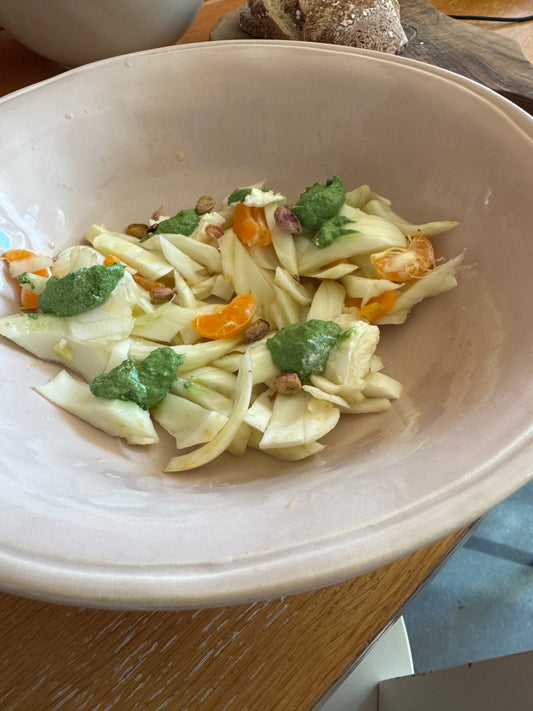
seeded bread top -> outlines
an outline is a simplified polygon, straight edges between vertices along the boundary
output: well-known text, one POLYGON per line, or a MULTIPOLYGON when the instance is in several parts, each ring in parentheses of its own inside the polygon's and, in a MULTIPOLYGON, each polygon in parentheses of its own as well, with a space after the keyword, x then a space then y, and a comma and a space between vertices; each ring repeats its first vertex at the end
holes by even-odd
POLYGON ((398 0, 247 0, 247 4, 241 12, 240 21, 241 28, 253 36, 269 39, 291 39, 344 45, 376 50, 389 53, 395 53, 405 45, 407 40, 400 21, 400 8, 398 0))

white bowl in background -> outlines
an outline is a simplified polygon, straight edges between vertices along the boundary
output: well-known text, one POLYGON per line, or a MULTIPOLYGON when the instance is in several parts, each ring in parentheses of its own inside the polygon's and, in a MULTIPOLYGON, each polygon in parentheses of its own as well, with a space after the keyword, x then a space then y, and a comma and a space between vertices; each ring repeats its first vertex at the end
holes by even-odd
POLYGON ((127 53, 175 44, 189 28, 203 4, 203 0, 158 0, 151 2, 143 0, 52 0, 1 0, 0 5, 0 23, 20 42, 37 53, 66 67, 73 67, 98 60, 127 53))
MULTIPOLYGON (((438 252, 450 257, 466 249, 466 263, 457 288, 416 307, 406 325, 383 327, 379 349, 388 373, 402 381, 405 393, 386 414, 344 417, 323 452, 299 463, 279 462, 255 452, 238 459, 227 454, 204 469, 180 475, 160 474, 172 450, 171 444, 148 450, 129 448, 52 406, 31 389, 47 381, 59 368, 41 362, 7 342, 1 343, 0 587, 39 598, 93 605, 136 608, 202 607, 272 597, 338 582, 394 560, 477 518, 529 480, 533 473, 533 382, 531 375, 533 306, 529 294, 533 273, 533 120, 527 114, 480 85, 443 70, 402 58, 342 47, 248 40, 171 47, 98 62, 13 94, 0 101, 0 238, 14 246, 28 245, 51 254, 80 240, 93 221, 121 230, 129 222, 145 220, 159 204, 176 211, 205 193, 221 198, 234 188, 263 179, 294 200, 305 185, 339 174, 349 188, 365 183, 392 200, 394 209, 415 222, 441 218, 459 219, 461 226, 438 238, 438 252)), ((18 309, 8 283, 0 291, 0 316, 18 309)))

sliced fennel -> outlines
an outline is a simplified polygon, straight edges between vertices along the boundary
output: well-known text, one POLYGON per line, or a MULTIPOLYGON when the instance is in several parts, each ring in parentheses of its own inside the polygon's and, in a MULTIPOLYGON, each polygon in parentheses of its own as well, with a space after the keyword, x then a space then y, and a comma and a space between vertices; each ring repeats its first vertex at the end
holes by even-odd
POLYGON ((331 350, 323 375, 332 382, 338 384, 360 389, 364 388, 364 378, 370 368, 370 361, 376 349, 380 336, 378 327, 369 324, 363 321, 357 321, 344 336, 337 343, 331 350))
POLYGON ((362 414, 375 413, 387 411, 391 406, 391 401, 387 398, 372 397, 370 398, 357 399, 348 403, 348 408, 342 407, 340 409, 342 413, 362 414))
POLYGON ((144 445, 157 443, 159 439, 148 412, 142 409, 134 403, 117 400, 107 400, 94 396, 87 384, 76 380, 65 371, 61 371, 55 378, 46 384, 36 388, 37 392, 64 409, 110 435, 124 438, 129 444, 144 445))
MULTIPOLYGON (((279 374, 279 370, 274 363, 270 351, 266 345, 266 341, 261 341, 251 346, 248 351, 252 360, 254 384, 264 383, 268 384, 279 374)), ((229 372, 236 372, 239 366, 241 353, 237 351, 212 362, 213 364, 220 368, 229 372)))
POLYGON ((98 264, 102 264, 104 260, 103 254, 94 248, 87 245, 75 245, 62 251, 55 259, 52 268, 52 273, 59 277, 63 277, 68 273, 83 268, 87 268, 98 264))
POLYGON ((328 280, 321 282, 315 293, 306 318, 307 321, 315 319, 328 321, 333 320, 342 312, 344 306, 346 295, 344 287, 339 282, 328 280))
POLYGON ((271 205, 266 208, 265 213, 267 223, 272 235, 272 241, 276 256, 282 268, 292 275, 297 274, 297 254, 294 240, 292 235, 279 227, 276 223, 274 216, 277 205, 271 205))
POLYGON ((340 214, 350 218, 351 222, 345 227, 356 231, 352 234, 340 237, 329 246, 322 249, 315 247, 311 242, 300 256, 298 263, 299 273, 303 275, 309 275, 329 264, 341 259, 348 259, 358 255, 381 251, 390 247, 407 247, 407 242, 406 238, 399 228, 381 217, 367 214, 360 210, 345 205, 341 210, 340 214))
POLYGON ((261 451, 276 459, 286 461, 300 461, 316 454, 322 451, 326 448, 324 444, 315 441, 305 444, 292 446, 272 447, 266 450, 260 448, 261 437, 261 432, 252 428, 251 429, 248 443, 250 447, 261 451))
POLYGON ((93 228, 86 233, 86 237, 96 249, 104 255, 116 257, 149 279, 157 280, 171 272, 173 267, 157 253, 148 251, 138 244, 134 244, 122 235, 106 231, 102 228, 93 228))
POLYGON ((244 418, 245 422, 259 432, 264 433, 270 422, 272 415, 274 403, 273 390, 266 390, 258 396, 248 410, 244 418))
POLYGON ((112 293, 112 298, 116 301, 121 301, 131 306, 133 315, 152 312, 154 307, 151 305, 149 294, 134 281, 130 273, 126 270, 121 280, 120 280, 112 293))
POLYGON ((177 377, 171 388, 172 393, 176 394, 201 406, 226 415, 231 411, 233 404, 232 399, 212 388, 194 380, 177 377))
POLYGON ((196 284, 208 275, 207 269, 201 264, 190 257, 183 251, 164 236, 160 236, 160 242, 163 254, 169 264, 190 284, 196 284))
POLYGON ((228 445, 227 450, 232 455, 241 457, 245 455, 246 450, 249 444, 252 430, 249 425, 247 425, 243 420, 234 437, 228 445))
POLYGON ((390 400, 400 398, 402 391, 402 386, 400 382, 389 376, 380 372, 368 372, 364 379, 364 387, 362 391, 365 398, 386 398, 390 400))
POLYGON ((287 292, 288 295, 297 303, 301 305, 309 305, 312 300, 312 294, 309 289, 295 278, 283 267, 277 267, 275 271, 274 283, 280 288, 287 292))
POLYGON ((228 420, 226 416, 212 410, 203 407, 182 397, 169 393, 160 403, 153 408, 151 412, 154 419, 162 425, 175 439, 177 448, 181 449, 205 443, 212 440, 228 420))
POLYGON ((334 405, 341 407, 349 407, 349 403, 344 399, 338 395, 334 394, 334 393, 323 390, 315 385, 303 385, 302 389, 306 392, 317 399, 321 400, 325 400, 329 402, 334 405))
POLYGON ((463 253, 453 259, 438 266, 413 283, 400 293, 393 308, 390 312, 378 321, 378 325, 393 323, 403 323, 409 314, 412 307, 426 298, 436 296, 457 286, 457 273, 464 259, 463 253))
POLYGON ((246 352, 242 357, 236 384, 235 398, 232 410, 226 423, 211 441, 190 453, 175 457, 170 460, 165 468, 165 472, 174 472, 183 471, 199 467, 213 460, 225 451, 237 433, 243 421, 244 416, 249 405, 252 388, 253 376, 250 356, 246 352))
POLYGON ((213 366, 203 366, 188 373, 189 379, 199 384, 212 389, 228 397, 232 397, 235 390, 236 377, 234 374, 213 366))
MULTIPOLYGON (((174 437, 177 449, 197 448, 170 460, 166 471, 183 471, 207 464, 224 451, 240 457, 251 447, 286 461, 297 461, 323 450, 322 438, 335 427, 341 414, 383 412, 401 395, 402 384, 382 372, 383 363, 376 353, 381 325, 403 323, 416 303, 455 287, 463 255, 431 267, 422 276, 403 283, 375 266, 376 253, 392 248, 409 259, 413 235, 431 237, 456 227, 452 219, 413 224, 393 211, 390 201, 363 185, 345 193, 344 203, 335 217, 345 218, 346 233, 316 239, 316 233, 298 233, 285 196, 257 185, 235 190, 231 204, 224 200, 220 211, 195 216, 189 208, 196 226, 191 234, 147 233, 142 239, 95 224, 85 233, 89 244, 70 247, 53 259, 39 254, 8 263, 11 276, 26 272, 20 281, 33 299, 44 291, 49 277, 32 273, 44 268, 58 278, 80 269, 117 260, 125 265, 124 274, 107 300, 96 308, 64 318, 42 314, 22 314, 0 318, 0 334, 39 357, 74 371, 88 382, 83 384, 63 372, 38 391, 75 415, 132 444, 149 444, 158 441, 151 417, 174 437), (160 345, 168 345, 184 359, 169 392, 150 413, 129 402, 94 398, 87 383, 133 357, 136 368, 160 345), (266 343, 286 327, 308 325, 309 321, 331 321, 342 330, 336 344, 328 348, 327 361, 319 374, 291 365, 303 380, 290 394, 266 343), (214 312, 240 294, 252 294, 257 304, 254 317, 268 323, 249 339, 241 332, 230 338, 207 340, 194 328, 195 317, 214 312), (271 244, 246 243, 234 221, 235 205, 242 200, 252 210, 263 210, 265 223, 271 235, 271 244), (369 304, 386 304, 385 312, 363 309, 369 304)), ((299 353, 295 339, 282 347, 299 353)))
POLYGON ((132 334, 141 338, 168 343, 182 328, 190 323, 195 314, 194 309, 186 309, 170 301, 152 309, 150 312, 142 314, 136 317, 133 325, 132 334))
POLYGON ((290 447, 309 444, 318 440, 334 428, 338 421, 341 412, 329 402, 316 399, 305 392, 295 395, 279 395, 275 398, 271 417, 259 445, 262 450, 280 447, 290 447))
POLYGON ((364 204, 363 210, 369 214, 381 217, 395 225, 407 236, 411 237, 417 234, 423 234, 428 237, 432 237, 448 231, 460 224, 456 221, 444 220, 446 221, 433 221, 428 223, 418 224, 414 224, 409 222, 398 215, 392 210, 390 201, 380 196, 374 196, 364 204))
MULTIPOLYGON (((239 343, 241 339, 224 339, 217 341, 210 341, 199 343, 194 345, 174 346, 176 352, 183 356, 184 361, 180 368, 180 374, 209 364, 233 350, 239 343)), ((139 361, 144 359, 153 350, 158 347, 156 344, 140 339, 132 339, 129 355, 139 361)))
POLYGON ((4 336, 31 353, 44 360, 56 362, 76 372, 89 381, 105 370, 113 348, 113 343, 108 341, 78 340, 72 336, 68 319, 42 314, 34 318, 29 314, 18 314, 11 316, 7 316, 0 319, 0 335, 4 336))
POLYGON ((371 279, 356 275, 351 274, 346 276, 342 279, 342 283, 345 289, 347 296, 353 299, 360 298, 362 305, 367 303, 369 299, 376 297, 389 290, 396 290, 400 288, 401 284, 385 279, 376 278, 371 279))
POLYGON ((131 306, 127 302, 115 300, 112 296, 102 305, 88 311, 66 318, 69 330, 73 338, 80 341, 93 341, 97 340, 115 342, 128 338, 132 331, 134 323, 131 306))
POLYGON ((222 264, 219 250, 211 244, 199 241, 192 236, 178 235, 164 235, 164 241, 162 245, 162 251, 165 255, 165 243, 168 242, 193 261, 195 265, 200 265, 200 269, 205 268, 211 273, 217 273, 221 272, 222 264))

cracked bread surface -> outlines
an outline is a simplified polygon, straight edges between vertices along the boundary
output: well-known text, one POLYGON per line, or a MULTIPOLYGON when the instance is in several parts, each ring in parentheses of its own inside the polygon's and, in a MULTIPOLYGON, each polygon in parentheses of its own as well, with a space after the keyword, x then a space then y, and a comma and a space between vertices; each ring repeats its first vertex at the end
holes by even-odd
POLYGON ((304 31, 304 40, 352 46, 390 53, 395 53, 406 44, 407 38, 400 21, 399 5, 396 0, 322 0, 318 3, 308 2, 304 31))
POLYGON ((240 28, 256 37, 270 39, 303 40, 303 35, 301 27, 296 21, 295 13, 299 5, 299 0, 248 0, 247 4, 240 13, 240 28))
POLYGON ((247 0, 247 4, 243 9, 240 16, 240 28, 253 36, 268 39, 278 39, 301 40, 344 45, 375 50, 390 53, 397 53, 408 41, 400 21, 400 6, 398 0, 247 0))

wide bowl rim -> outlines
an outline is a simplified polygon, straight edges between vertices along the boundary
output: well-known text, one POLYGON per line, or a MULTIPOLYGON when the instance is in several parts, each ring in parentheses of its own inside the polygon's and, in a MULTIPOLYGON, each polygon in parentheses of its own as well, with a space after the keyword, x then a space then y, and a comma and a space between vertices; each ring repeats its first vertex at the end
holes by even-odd
POLYGON ((53 83, 67 81, 73 76, 86 73, 107 65, 124 63, 130 60, 162 54, 172 54, 185 52, 210 51, 225 47, 249 49, 253 47, 301 48, 305 51, 334 53, 365 57, 379 61, 408 66, 421 72, 446 78, 456 84, 461 85, 480 95, 489 97, 498 105, 510 111, 510 117, 519 120, 520 114, 526 121, 526 125, 533 119, 530 114, 497 91, 477 81, 448 69, 424 62, 421 60, 384 52, 341 45, 295 40, 283 40, 250 38, 244 39, 210 40, 199 42, 189 42, 126 53, 105 58, 74 67, 68 68, 52 76, 10 92, 0 97, 0 105, 27 93, 38 91, 53 83))

